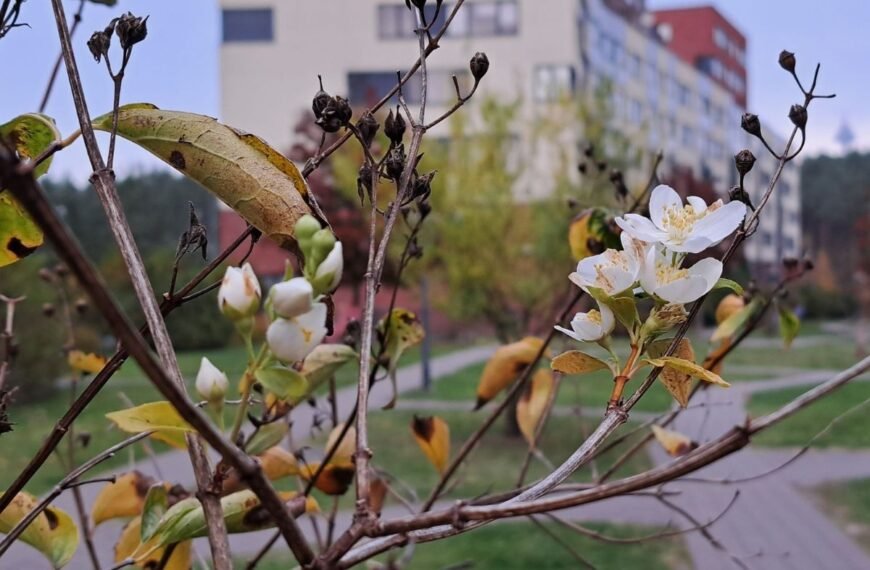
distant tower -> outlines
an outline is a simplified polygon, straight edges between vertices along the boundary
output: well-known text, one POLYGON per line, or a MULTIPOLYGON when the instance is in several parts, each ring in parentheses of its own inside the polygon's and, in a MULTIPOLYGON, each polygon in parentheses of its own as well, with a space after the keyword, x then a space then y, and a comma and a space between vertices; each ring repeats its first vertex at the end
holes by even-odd
POLYGON ((855 138, 854 134, 847 121, 844 120, 842 123, 835 136, 835 140, 840 144, 844 153, 848 152, 851 148, 855 138))

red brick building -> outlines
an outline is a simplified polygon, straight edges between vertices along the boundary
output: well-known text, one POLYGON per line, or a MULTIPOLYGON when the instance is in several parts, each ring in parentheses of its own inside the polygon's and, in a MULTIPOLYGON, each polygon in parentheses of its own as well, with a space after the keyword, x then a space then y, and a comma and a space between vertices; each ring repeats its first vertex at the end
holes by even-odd
POLYGON ((747 94, 746 49, 747 43, 745 36, 712 6, 693 7, 652 11, 651 15, 658 34, 672 52, 685 61, 704 72, 733 94, 737 103, 742 107, 746 108, 747 94))

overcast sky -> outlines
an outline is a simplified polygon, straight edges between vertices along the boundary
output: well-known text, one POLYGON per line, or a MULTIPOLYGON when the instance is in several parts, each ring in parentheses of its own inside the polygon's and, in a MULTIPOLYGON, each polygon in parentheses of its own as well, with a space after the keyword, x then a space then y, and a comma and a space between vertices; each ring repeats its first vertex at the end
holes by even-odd
MULTIPOLYGON (((787 74, 779 69, 775 60, 783 47, 797 54, 800 76, 810 78, 815 62, 822 61, 821 88, 838 93, 834 101, 816 101, 811 108, 807 154, 840 151, 834 137, 843 121, 848 121, 856 137, 856 147, 870 150, 870 0, 715 0, 711 2, 748 37, 749 108, 782 134, 790 126, 786 117, 789 106, 799 100, 787 74)), ((136 47, 130 72, 125 80, 122 102, 149 101, 163 108, 195 111, 216 116, 219 108, 218 59, 220 18, 217 0, 120 0, 118 8, 87 4, 82 24, 74 42, 91 112, 95 116, 111 109, 112 86, 103 66, 95 63, 84 45, 87 37, 123 9, 150 16, 148 40, 136 47)), ((5 80, 0 87, 0 121, 36 109, 59 48, 49 0, 29 0, 25 5, 22 19, 31 26, 14 30, 0 42, 0 60, 5 80)), ((77 125, 65 75, 62 71, 46 112, 56 118, 62 134, 74 130, 77 125)), ((54 179, 70 175, 82 180, 90 172, 80 143, 58 156, 50 174, 54 179)), ((153 169, 157 160, 120 140, 116 168, 122 176, 136 169, 153 169)), ((670 7, 700 3, 680 0, 647 0, 651 8, 670 7)), ((68 0, 64 2, 70 17, 79 1, 68 0)), ((539 0, 542 8, 549 0, 539 0)))

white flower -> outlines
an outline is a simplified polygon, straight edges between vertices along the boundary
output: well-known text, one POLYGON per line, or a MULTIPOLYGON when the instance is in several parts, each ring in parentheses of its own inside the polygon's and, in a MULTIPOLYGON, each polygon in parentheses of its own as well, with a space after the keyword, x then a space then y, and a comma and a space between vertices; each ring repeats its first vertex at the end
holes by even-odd
POLYGON ((235 267, 228 267, 222 281, 218 294, 218 304, 221 312, 233 320, 237 320, 254 315, 259 307, 261 296, 261 291, 259 283, 250 264, 246 262, 241 268, 235 267))
POLYGON ((638 278, 639 270, 644 253, 643 245, 634 240, 624 232, 621 236, 624 250, 609 249, 601 254, 585 258, 578 263, 576 272, 569 275, 569 279, 574 283, 585 290, 591 287, 602 289, 607 295, 612 296, 630 289, 638 278))
POLYGON ((202 398, 211 402, 222 400, 228 388, 229 383, 226 374, 221 371, 216 367, 205 357, 203 357, 196 377, 195 386, 197 391, 202 398))
POLYGON ((724 205, 719 199, 708 207, 703 199, 693 195, 687 198, 688 204, 684 205, 678 194, 669 186, 659 185, 652 192, 649 205, 651 219, 632 213, 616 218, 616 222, 623 231, 642 241, 661 244, 670 250, 683 253, 697 253, 719 243, 734 231, 744 219, 747 207, 742 202, 732 201, 724 205))
POLYGON ((720 277, 723 269, 722 263, 718 260, 711 258, 705 258, 688 268, 680 268, 678 264, 674 264, 673 254, 659 248, 651 248, 640 273, 640 282, 643 289, 648 293, 671 303, 685 304, 696 300, 711 290, 720 277))
POLYGON ((613 330, 615 323, 614 315, 610 309, 604 305, 599 305, 599 310, 593 309, 585 313, 576 313, 570 324, 572 331, 560 326, 554 328, 579 341, 596 341, 607 335, 613 330))
POLYGON ((343 268, 343 248, 341 242, 337 240, 330 252, 317 268, 314 279, 318 286, 325 291, 333 291, 338 285, 342 276, 343 268))
POLYGON ((278 283, 271 288, 270 296, 275 313, 280 317, 287 319, 293 318, 306 313, 311 310, 313 299, 313 289, 311 284, 303 277, 296 277, 283 282, 278 283))
POLYGON ((311 310, 299 316, 289 319, 278 318, 268 328, 266 337, 270 349, 279 360, 289 363, 303 360, 313 349, 321 343, 327 332, 325 325, 327 314, 327 308, 325 303, 313 303, 311 310))

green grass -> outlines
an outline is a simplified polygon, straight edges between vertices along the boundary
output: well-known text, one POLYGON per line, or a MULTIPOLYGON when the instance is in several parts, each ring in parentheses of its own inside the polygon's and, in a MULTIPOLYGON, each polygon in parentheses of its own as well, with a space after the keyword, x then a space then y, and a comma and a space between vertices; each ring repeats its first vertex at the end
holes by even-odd
MULTIPOLYGON (((11 420, 15 422, 14 431, 0 435, 0 490, 6 488, 34 454, 68 407, 70 400, 69 392, 59 389, 40 400, 26 405, 13 405, 9 411, 11 420)), ((105 417, 106 413, 127 407, 121 398, 123 392, 135 405, 163 399, 144 377, 135 362, 127 361, 77 420, 74 426, 76 433, 89 433, 90 441, 86 449, 78 448, 77 457, 80 462, 124 439, 125 435, 113 427, 105 417)), ((233 383, 241 376, 248 361, 244 347, 229 347, 217 350, 184 352, 178 354, 181 371, 188 381, 190 391, 202 356, 206 356, 219 368, 225 371, 233 383)), ((44 465, 25 488, 30 492, 38 495, 52 486, 67 472, 55 454, 44 465)), ((140 446, 136 446, 103 463, 101 468, 113 468, 145 457, 140 446)), ((347 386, 356 383, 356 367, 349 365, 340 370, 336 379, 339 386, 347 386)), ((401 366, 412 364, 419 359, 419 348, 408 351, 402 358, 401 366)), ((437 356, 456 349, 456 345, 444 344, 433 347, 433 354, 437 356)), ((170 447, 155 441, 153 447, 157 453, 168 451, 170 447)), ((60 447, 66 459, 67 443, 65 439, 60 447)))
POLYGON ((842 483, 836 483, 825 485, 815 488, 811 492, 825 512, 845 530, 848 535, 870 553, 870 478, 842 483))
MULTIPOLYGON (((611 377, 606 370, 581 376, 568 376, 563 378, 557 401, 558 405, 569 406, 600 407, 603 413, 613 385, 611 377)), ((417 390, 404 395, 403 398, 420 399, 430 399, 468 402, 469 408, 473 407, 476 398, 475 392, 485 364, 481 363, 463 369, 436 382, 430 391, 417 390)), ((672 401, 671 397, 660 384, 655 384, 634 409, 641 411, 664 411, 669 407, 672 401)), ((643 377, 642 371, 628 387, 628 391, 639 384, 643 377)))
MULTIPOLYGON (((406 568, 410 570, 427 570, 444 569, 470 562, 473 570, 500 570, 504 569, 571 570, 583 567, 568 551, 539 527, 530 522, 507 521, 489 525, 442 541, 416 545, 411 562, 406 568)), ((554 523, 545 523, 547 529, 553 532, 592 566, 601 570, 619 570, 630 568, 649 570, 672 570, 689 567, 689 557, 681 539, 677 537, 635 544, 608 544, 578 535, 554 523)), ((611 536, 634 537, 657 532, 655 528, 622 526, 595 523, 588 526, 611 536)), ((267 559, 257 567, 266 570, 283 570, 288 568, 288 555, 280 557, 276 555, 267 559)), ((386 563, 388 555, 382 555, 379 560, 386 563)), ((243 568, 244 564, 239 563, 236 568, 243 568)), ((397 551, 393 557, 402 555, 397 551)))
MULTIPOLYGON (((845 386, 815 403, 809 408, 802 411, 753 439, 754 444, 768 446, 803 446, 832 420, 850 408, 870 398, 870 382, 856 382, 845 386)), ((866 422, 868 407, 857 411, 842 419, 825 435, 821 437, 814 443, 814 447, 835 447, 858 448, 870 446, 870 434, 866 422)), ((795 397, 806 391, 809 387, 785 389, 754 394, 749 403, 749 411, 753 417, 773 411, 795 397)))
POLYGON ((838 370, 846 368, 856 362, 854 343, 847 339, 833 336, 831 342, 807 347, 786 349, 781 347, 762 348, 738 347, 727 358, 725 362, 725 370, 726 376, 729 365, 783 367, 807 369, 829 369, 838 370))

